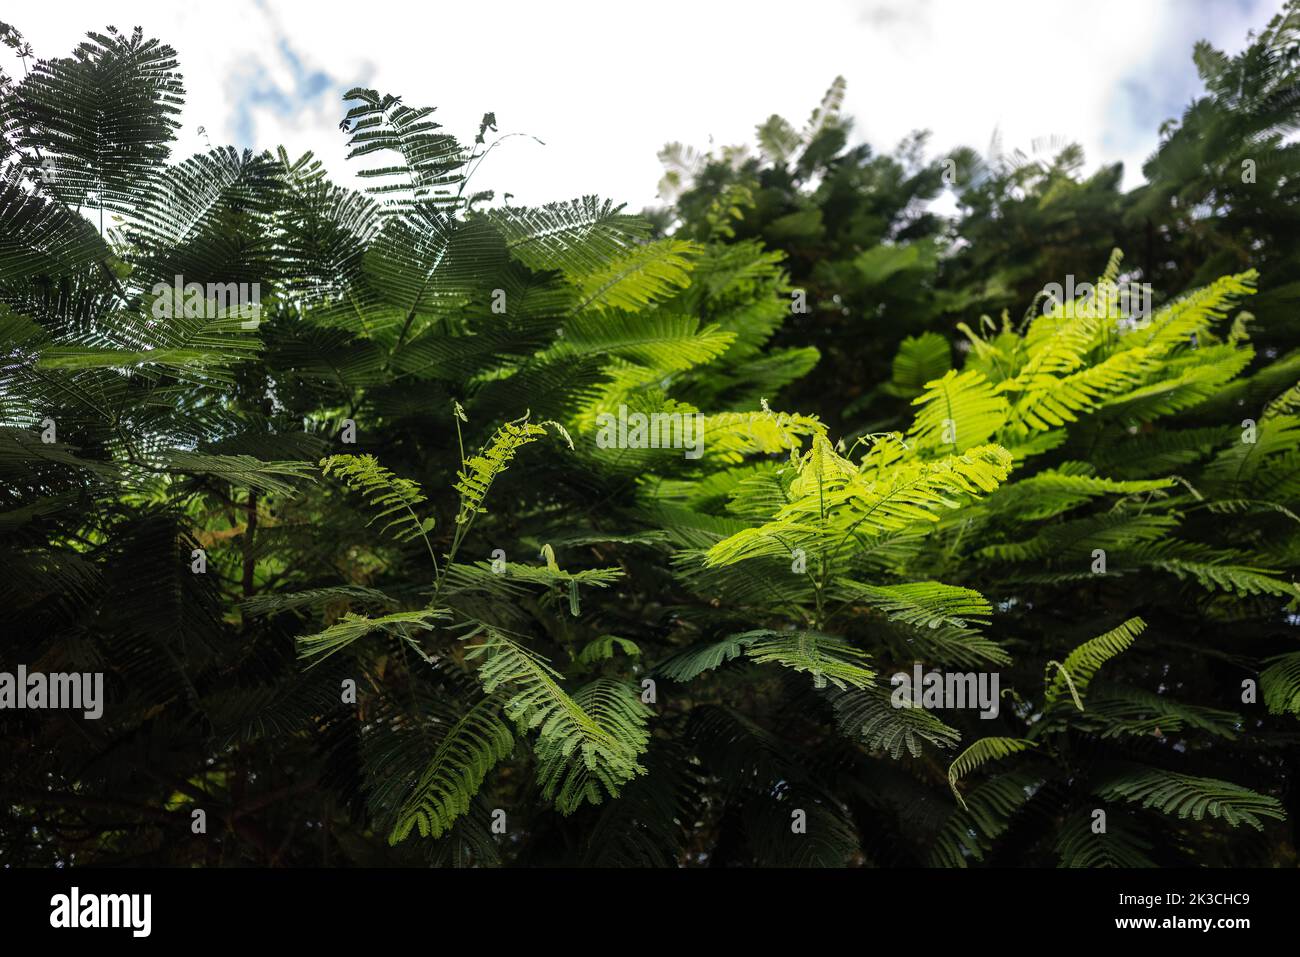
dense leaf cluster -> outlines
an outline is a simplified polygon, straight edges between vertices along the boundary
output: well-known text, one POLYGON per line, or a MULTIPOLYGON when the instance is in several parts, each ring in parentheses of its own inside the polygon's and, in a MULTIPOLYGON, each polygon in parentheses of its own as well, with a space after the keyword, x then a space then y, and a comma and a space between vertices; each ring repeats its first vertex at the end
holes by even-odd
POLYGON ((639 218, 596 196, 522 209, 470 188, 498 125, 490 112, 467 143, 397 97, 353 89, 343 126, 366 191, 333 185, 315 158, 220 148, 174 163, 169 154, 183 88, 173 50, 140 34, 91 34, 71 58, 38 62, 23 79, 0 78, 0 594, 9 615, 1 669, 105 673, 104 717, 49 710, 0 710, 0 864, 129 864, 1048 865, 1294 864, 1300 815, 1300 653, 1295 642, 1300 534, 1300 349, 1294 333, 1296 128, 1300 14, 1294 4, 1236 59, 1196 48, 1208 93, 1164 139, 1138 192, 1121 194, 1117 169, 1080 181, 1077 152, 1017 165, 962 152, 927 163, 919 137, 892 158, 850 146, 838 82, 802 131, 776 116, 759 127, 760 153, 701 157, 669 148, 671 215, 639 218), (991 700, 901 695, 900 677, 933 672, 991 700), (1128 316, 1122 291, 1135 278, 1158 289, 1151 315, 1128 316), (1090 294, 1044 302, 1042 287, 1088 269, 1090 294), (963 211, 952 223, 923 209, 948 184, 963 211))

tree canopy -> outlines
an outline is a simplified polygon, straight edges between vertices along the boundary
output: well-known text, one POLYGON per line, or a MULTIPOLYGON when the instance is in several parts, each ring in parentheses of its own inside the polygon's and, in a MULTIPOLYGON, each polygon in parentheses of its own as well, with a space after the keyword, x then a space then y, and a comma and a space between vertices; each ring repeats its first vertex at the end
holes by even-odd
MULTIPOLYGON (((4 865, 166 865, 1047 866, 1296 865, 1300 731, 1300 338, 1296 331, 1300 7, 1294 1, 1234 58, 1199 43, 1193 54, 1205 92, 1165 128, 1139 188, 1125 192, 1118 166, 1088 174, 1076 145, 1007 156, 964 149, 930 159, 920 132, 887 155, 853 142, 838 79, 802 128, 776 115, 758 125, 754 145, 702 154, 678 143, 664 148, 666 208, 639 215, 596 195, 522 208, 473 185, 499 133, 495 113, 461 136, 394 93, 348 91, 341 126, 364 191, 337 186, 314 155, 219 147, 182 159, 171 153, 185 91, 175 50, 139 31, 91 33, 69 58, 36 60, 22 78, 0 74, 0 584, 7 615, 5 670, 104 676, 103 716, 37 706, 0 708, 4 865), (927 208, 946 189, 956 194, 956 217, 927 208)), ((0 23, 4 44, 33 59, 16 27, 0 23)))

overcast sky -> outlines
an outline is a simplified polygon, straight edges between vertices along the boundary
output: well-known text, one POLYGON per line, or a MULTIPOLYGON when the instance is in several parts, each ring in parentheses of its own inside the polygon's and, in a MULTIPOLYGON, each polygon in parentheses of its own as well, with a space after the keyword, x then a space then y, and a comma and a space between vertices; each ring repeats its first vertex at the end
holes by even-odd
MULTIPOLYGON (((188 94, 177 160, 211 143, 312 150, 345 182, 342 92, 356 85, 402 95, 406 105, 437 105, 436 119, 468 140, 484 112, 495 111, 501 132, 532 133, 502 143, 475 179, 475 188, 510 191, 520 203, 535 203, 593 193, 639 208, 653 203, 661 170, 655 153, 671 139, 700 147, 752 141, 754 126, 775 111, 801 127, 833 78, 842 73, 849 83, 845 111, 855 119, 855 138, 888 152, 912 129, 930 128, 932 153, 963 143, 985 150, 996 127, 1006 150, 1031 150, 1034 139, 1061 134, 1084 145, 1089 170, 1104 162, 1125 161, 1127 186, 1140 182, 1140 165, 1154 148, 1159 123, 1180 112, 1200 88, 1189 54, 1199 38, 1234 53, 1282 7, 1282 0, 791 0, 605 0, 598 2, 467 0, 463 3, 311 0, 54 0, 4 13, 43 57, 68 55, 86 30, 140 25, 177 49, 188 94)), ((4 66, 21 77, 21 68, 4 50, 4 66)))

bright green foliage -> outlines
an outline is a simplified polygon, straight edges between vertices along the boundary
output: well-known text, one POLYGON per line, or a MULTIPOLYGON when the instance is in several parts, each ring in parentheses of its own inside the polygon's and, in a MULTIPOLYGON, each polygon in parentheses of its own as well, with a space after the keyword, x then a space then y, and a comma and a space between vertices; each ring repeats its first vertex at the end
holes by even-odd
POLYGON ((392 517, 382 528, 383 532, 398 526, 393 533, 400 541, 426 534, 433 529, 433 518, 420 520, 413 508, 426 500, 417 483, 407 479, 400 479, 381 466, 373 456, 335 455, 321 460, 320 467, 323 474, 340 478, 352 489, 362 495, 371 507, 379 511, 375 519, 392 517))
POLYGON ((478 673, 487 694, 504 686, 515 692, 505 703, 505 713, 523 729, 537 730, 538 777, 545 797, 554 800, 561 813, 571 813, 585 801, 598 805, 607 794, 616 798, 622 786, 645 769, 637 761, 650 736, 644 725, 649 712, 624 683, 600 678, 569 695, 559 685, 560 676, 545 661, 504 634, 487 628, 482 642, 471 646, 470 657, 483 660, 478 673))
POLYGON ((377 618, 373 618, 347 613, 337 622, 319 633, 298 638, 299 657, 323 659, 338 652, 365 635, 378 631, 398 635, 409 640, 411 631, 432 630, 432 621, 445 616, 441 611, 426 610, 411 612, 399 612, 377 618))
POLYGON ((1084 643, 1070 653, 1062 663, 1049 662, 1049 667, 1056 666, 1045 695, 1045 707, 1050 707, 1068 689, 1076 705, 1083 711, 1082 697, 1086 694, 1088 685, 1099 668, 1108 660, 1128 648, 1145 627, 1145 623, 1139 618, 1132 618, 1118 627, 1084 643))
POLYGON ((545 429, 540 426, 529 423, 525 420, 521 423, 509 422, 500 427, 480 454, 472 456, 464 460, 455 489, 460 495, 460 508, 456 517, 457 523, 462 525, 467 523, 484 510, 484 501, 493 482, 499 474, 505 471, 521 447, 546 434, 545 429))
POLYGON ((812 674, 814 687, 823 688, 829 684, 837 688, 869 686, 874 673, 865 666, 866 657, 864 653, 845 642, 832 636, 803 632, 758 632, 736 637, 749 639, 746 645, 746 655, 760 663, 775 663, 794 671, 812 674))
POLYGON ((923 159, 927 134, 911 135, 891 155, 879 154, 866 144, 847 147, 854 123, 842 111, 847 83, 839 76, 801 127, 775 114, 755 127, 756 149, 744 145, 704 154, 678 143, 668 144, 659 154, 666 171, 659 194, 674 204, 671 213, 682 221, 675 237, 746 244, 757 240, 783 252, 796 289, 806 294, 806 312, 793 314, 776 339, 782 347, 815 346, 820 356, 819 377, 802 377, 787 390, 790 407, 814 413, 840 431, 846 396, 850 409, 863 407, 880 395, 894 395, 888 368, 899 341, 923 332, 935 301, 934 277, 940 261, 943 219, 922 209, 945 185, 943 159, 923 159), (832 401, 818 383, 817 378, 842 384, 832 401), (867 338, 871 348, 858 347, 867 338))

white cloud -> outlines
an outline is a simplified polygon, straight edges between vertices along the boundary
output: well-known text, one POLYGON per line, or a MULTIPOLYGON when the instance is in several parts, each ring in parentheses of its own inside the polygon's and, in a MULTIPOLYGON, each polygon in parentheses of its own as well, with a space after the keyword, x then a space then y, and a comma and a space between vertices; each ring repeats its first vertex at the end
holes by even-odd
POLYGON ((660 171, 655 153, 669 139, 702 146, 748 141, 756 124, 775 111, 801 125, 837 72, 849 79, 846 110, 856 118, 856 137, 888 151, 912 128, 933 129, 932 150, 967 144, 983 150, 996 126, 1008 150, 1060 133, 1083 144, 1090 165, 1125 160, 1128 186, 1140 180, 1140 163, 1155 147, 1158 122, 1179 112, 1199 88, 1190 58, 1191 44, 1202 36, 1233 52, 1281 6, 1281 0, 1189 3, 1185 0, 999 0, 995 3, 817 0, 794 5, 784 0, 668 0, 638 5, 595 2, 420 4, 390 0, 264 4, 255 0, 186 5, 170 0, 62 0, 57 4, 25 8, 14 22, 41 55, 66 55, 89 28, 141 26, 178 49, 189 95, 178 155, 203 148, 202 124, 213 143, 237 140, 247 122, 258 146, 286 145, 294 154, 311 148, 342 180, 345 136, 338 130, 342 90, 359 84, 402 95, 407 104, 439 106, 436 118, 464 137, 472 135, 483 112, 495 111, 502 132, 531 132, 547 146, 519 136, 495 151, 474 186, 511 191, 519 202, 539 202, 593 192, 639 207, 653 202, 660 171), (328 75, 329 86, 313 98, 302 96, 315 72, 328 75))

